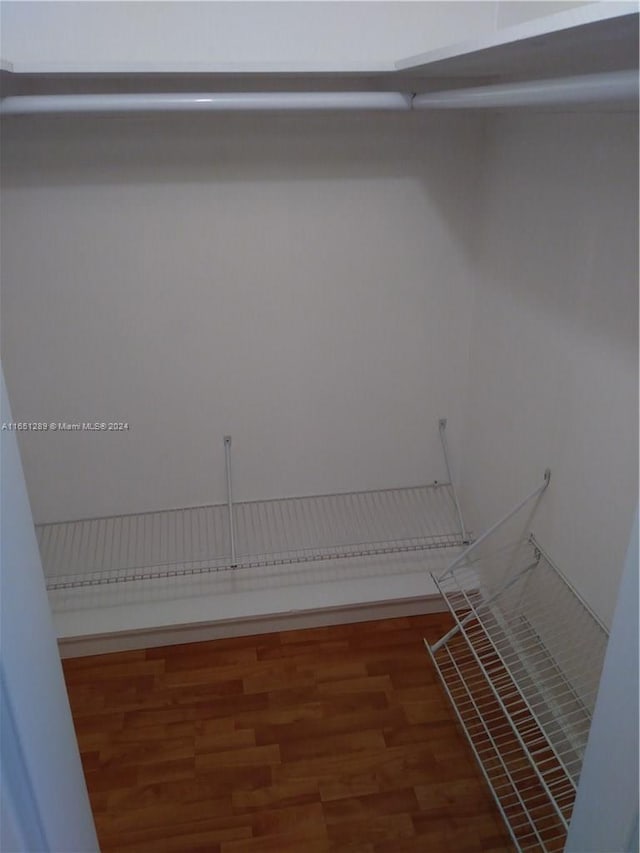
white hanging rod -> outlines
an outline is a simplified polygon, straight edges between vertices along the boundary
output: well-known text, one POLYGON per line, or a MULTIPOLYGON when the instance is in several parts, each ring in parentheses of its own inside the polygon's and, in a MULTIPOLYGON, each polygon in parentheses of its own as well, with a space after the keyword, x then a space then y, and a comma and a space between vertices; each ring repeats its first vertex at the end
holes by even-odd
POLYGON ((412 109, 493 108, 523 106, 565 105, 634 99, 638 100, 638 70, 627 71, 592 74, 561 78, 501 84, 421 94, 413 97, 412 109))
POLYGON ((543 80, 482 86, 413 95, 399 92, 308 92, 178 93, 88 94, 8 96, 0 103, 0 115, 131 112, 184 111, 268 111, 363 110, 401 111, 437 109, 455 109, 582 104, 637 99, 639 90, 637 70, 630 70, 543 80))
POLYGON ((350 110, 410 110, 412 95, 395 92, 244 92, 240 93, 160 93, 10 96, 1 101, 0 114, 13 115, 44 113, 77 113, 183 111, 205 111, 350 110))

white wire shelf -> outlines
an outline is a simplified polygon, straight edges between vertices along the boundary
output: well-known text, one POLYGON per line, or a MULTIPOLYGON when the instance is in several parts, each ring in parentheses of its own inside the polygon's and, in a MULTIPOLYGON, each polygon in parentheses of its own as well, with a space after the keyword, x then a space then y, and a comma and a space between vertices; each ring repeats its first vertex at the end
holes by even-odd
POLYGON ((439 575, 432 575, 455 620, 455 627, 435 645, 427 648, 511 834, 518 851, 563 851, 584 755, 608 637, 605 628, 532 538, 483 558, 471 559, 439 575))
POLYGON ((462 546, 463 539, 453 491, 449 482, 425 486, 239 503, 233 504, 236 548, 235 559, 231 558, 228 505, 214 505, 38 525, 36 529, 48 589, 53 593, 87 587, 202 575, 228 570, 279 566, 425 551, 462 546))

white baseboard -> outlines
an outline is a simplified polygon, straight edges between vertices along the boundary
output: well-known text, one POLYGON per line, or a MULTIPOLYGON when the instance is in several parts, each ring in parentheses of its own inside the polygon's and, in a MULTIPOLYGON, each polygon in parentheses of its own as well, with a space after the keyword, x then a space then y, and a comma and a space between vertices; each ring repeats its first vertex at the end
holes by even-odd
POLYGON ((409 599, 359 605, 339 606, 301 612, 274 614, 195 624, 186 624, 63 638, 58 641, 59 650, 62 658, 80 657, 122 651, 212 640, 222 638, 245 636, 291 630, 368 621, 439 612, 447 610, 440 596, 428 596, 420 599, 413 598, 409 599))

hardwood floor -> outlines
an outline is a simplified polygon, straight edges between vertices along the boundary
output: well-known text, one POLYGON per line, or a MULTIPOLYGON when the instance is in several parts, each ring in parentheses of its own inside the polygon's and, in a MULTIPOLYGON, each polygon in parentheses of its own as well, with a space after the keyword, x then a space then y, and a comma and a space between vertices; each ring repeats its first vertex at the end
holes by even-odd
POLYGON ((513 848, 464 737, 458 730, 422 643, 423 636, 432 642, 451 626, 445 614, 422 616, 175 646, 67 660, 63 666, 102 853, 167 853, 171 851, 213 853, 407 853, 414 851, 441 853, 505 853, 513 848))

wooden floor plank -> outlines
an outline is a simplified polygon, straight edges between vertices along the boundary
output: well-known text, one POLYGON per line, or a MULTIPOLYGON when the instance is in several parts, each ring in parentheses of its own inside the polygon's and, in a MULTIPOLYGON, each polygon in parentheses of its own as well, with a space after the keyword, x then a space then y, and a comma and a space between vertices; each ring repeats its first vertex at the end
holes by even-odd
POLYGON ((283 742, 279 745, 282 762, 290 762, 336 755, 347 756, 355 752, 367 752, 384 750, 385 744, 382 732, 374 730, 365 730, 339 734, 319 735, 310 739, 297 739, 283 742))
POLYGON ((233 790, 232 797, 234 809, 239 812, 245 812, 297 805, 320 801, 320 796, 316 779, 304 780, 294 780, 252 790, 233 790))
POLYGON ((328 825, 338 824, 346 820, 354 820, 369 819, 382 815, 418 813, 420 807, 413 787, 407 788, 398 788, 391 791, 360 796, 345 798, 324 804, 324 813, 328 825))
POLYGON ((219 853, 222 843, 229 841, 247 840, 252 838, 251 827, 244 820, 233 817, 207 817, 200 820, 182 822, 175 820, 151 827, 145 826, 112 834, 100 830, 99 838, 102 853, 156 853, 156 851, 178 852, 211 851, 219 853))
POLYGON ((63 661, 63 666, 102 853, 401 853, 410 851, 508 853, 513 850, 491 797, 440 688, 423 645, 423 636, 434 642, 452 624, 444 613, 164 647, 63 661))
POLYGON ((399 707, 359 710, 326 716, 322 716, 322 708, 318 706, 318 714, 277 724, 261 724, 260 720, 256 720, 254 728, 257 743, 287 743, 297 740, 308 740, 313 741, 318 738, 371 730, 387 732, 403 731, 408 725, 403 710, 399 707))
POLYGON ((328 824, 329 837, 335 844, 349 842, 370 842, 374 844, 386 841, 415 837, 415 831, 409 814, 390 814, 373 816, 351 820, 345 820, 338 823, 328 824))

